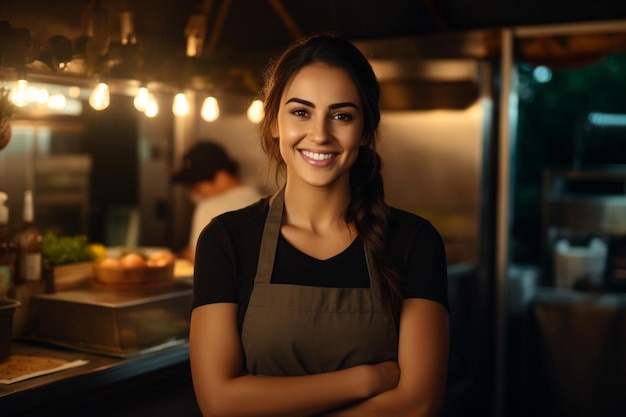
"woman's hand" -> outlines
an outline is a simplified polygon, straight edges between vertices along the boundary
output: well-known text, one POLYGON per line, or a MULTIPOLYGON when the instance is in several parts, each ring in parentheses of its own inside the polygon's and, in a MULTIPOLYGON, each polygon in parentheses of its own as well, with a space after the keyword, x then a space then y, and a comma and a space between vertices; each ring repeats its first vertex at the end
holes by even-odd
POLYGON ((400 369, 396 361, 388 361, 372 365, 367 365, 369 381, 369 395, 366 397, 374 396, 394 388, 396 387, 400 376, 400 369))
POLYGON ((379 379, 371 389, 383 389, 380 393, 347 406, 343 406, 318 415, 326 417, 402 417, 406 416, 431 417, 439 415, 442 406, 446 383, 449 342, 448 325, 448 312, 440 303, 423 299, 406 299, 403 304, 400 322, 400 331, 397 369, 394 369, 395 362, 372 365, 370 377, 379 379), (394 382, 394 378, 400 373, 399 379, 394 382), (387 388, 393 383, 394 387, 387 388))

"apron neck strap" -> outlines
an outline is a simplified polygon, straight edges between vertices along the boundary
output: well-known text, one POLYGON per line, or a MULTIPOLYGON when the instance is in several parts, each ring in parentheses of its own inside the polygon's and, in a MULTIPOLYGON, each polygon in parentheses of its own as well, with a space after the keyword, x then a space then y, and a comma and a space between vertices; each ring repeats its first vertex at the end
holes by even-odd
MULTIPOLYGON (((276 251, 281 228, 284 209, 284 203, 285 185, 277 191, 271 205, 265 222, 257 266, 257 272, 255 278, 254 284, 270 284, 275 258, 276 251)), ((371 291, 375 294, 375 298, 379 300, 379 294, 380 290, 376 271, 371 264, 372 260, 371 255, 366 245, 363 245, 370 279, 370 285, 371 291)))
POLYGON ((262 238, 255 280, 255 284, 269 284, 273 270, 276 249, 281 226, 284 207, 284 198, 285 186, 279 189, 270 205, 269 212, 266 219, 262 238))

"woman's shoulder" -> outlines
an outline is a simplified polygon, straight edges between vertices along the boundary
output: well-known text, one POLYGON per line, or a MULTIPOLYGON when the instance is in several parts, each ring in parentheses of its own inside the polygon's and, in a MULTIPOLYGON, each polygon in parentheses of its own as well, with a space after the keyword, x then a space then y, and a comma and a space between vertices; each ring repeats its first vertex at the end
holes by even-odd
POLYGON ((422 230, 430 229, 431 230, 437 231, 429 219, 417 214, 395 207, 390 207, 391 215, 391 224, 392 228, 397 228, 401 230, 405 228, 416 232, 422 230))
POLYGON ((257 202, 243 208, 221 214, 212 219, 210 223, 206 225, 199 236, 197 246, 200 251, 215 253, 245 253, 256 250, 258 253, 258 248, 256 248, 260 243, 266 216, 268 209, 268 198, 263 198, 257 202))
POLYGON ((269 209, 269 202, 270 196, 264 196, 254 203, 239 209, 223 213, 215 217, 210 224, 220 225, 218 226, 229 230, 248 229, 252 226, 257 225, 263 225, 269 209))
POLYGON ((430 220, 420 215, 395 207, 391 207, 391 212, 390 227, 392 243, 396 242, 405 245, 412 243, 420 246, 426 244, 443 244, 443 239, 440 233, 430 220))

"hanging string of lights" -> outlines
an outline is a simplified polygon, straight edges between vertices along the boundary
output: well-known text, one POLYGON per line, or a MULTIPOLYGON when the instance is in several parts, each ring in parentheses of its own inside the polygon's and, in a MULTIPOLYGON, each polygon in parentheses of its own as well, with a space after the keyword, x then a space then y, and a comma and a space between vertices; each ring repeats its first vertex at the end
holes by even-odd
MULTIPOLYGON (((150 69, 137 55, 138 38, 135 31, 133 14, 129 9, 114 13, 105 7, 105 2, 91 0, 81 16, 84 34, 75 43, 62 36, 53 36, 47 40, 42 50, 36 54, 37 60, 56 73, 73 74, 94 79, 88 98, 89 105, 98 112, 110 107, 112 90, 109 84, 114 78, 127 80, 150 79, 150 69), (111 19, 118 20, 114 25, 120 29, 119 42, 113 42, 110 33, 111 19), (120 68, 128 72, 120 74, 120 68)), ((220 118, 219 90, 228 95, 228 86, 232 87, 232 83, 224 82, 217 88, 203 67, 207 61, 202 57, 213 49, 228 8, 229 2, 224 2, 212 27, 208 47, 203 47, 208 19, 208 7, 203 8, 189 18, 185 33, 187 38, 186 53, 189 64, 178 71, 170 71, 173 80, 156 80, 160 85, 175 84, 181 86, 186 83, 191 85, 181 87, 179 92, 172 91, 171 110, 176 117, 191 117, 191 106, 185 90, 193 90, 197 96, 203 97, 198 116, 210 123, 220 118)), ((12 100, 19 107, 36 104, 56 108, 66 106, 69 98, 61 93, 49 94, 45 87, 36 87, 27 81, 25 60, 20 57, 13 62, 7 62, 7 57, 3 57, 0 67, 11 66, 17 69, 19 77, 12 85, 12 100)), ((134 91, 124 92, 134 97, 134 107, 149 118, 159 115, 160 105, 148 82, 141 82, 134 91)), ((251 122, 259 123, 261 117, 254 102, 245 112, 251 122)), ((31 73, 41 71, 41 67, 28 66, 31 73)), ((26 32, 20 29, 19 36, 24 37, 26 32)), ((23 44, 31 44, 28 39, 23 39, 23 44)))

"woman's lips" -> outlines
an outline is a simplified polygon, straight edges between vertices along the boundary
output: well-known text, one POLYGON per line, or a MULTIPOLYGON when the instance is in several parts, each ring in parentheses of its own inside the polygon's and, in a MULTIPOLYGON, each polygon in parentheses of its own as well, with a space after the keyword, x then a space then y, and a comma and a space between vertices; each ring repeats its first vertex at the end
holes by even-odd
POLYGON ((316 152, 308 150, 300 150, 299 152, 303 157, 305 161, 311 165, 321 167, 326 166, 332 163, 337 154, 329 152, 316 152))

